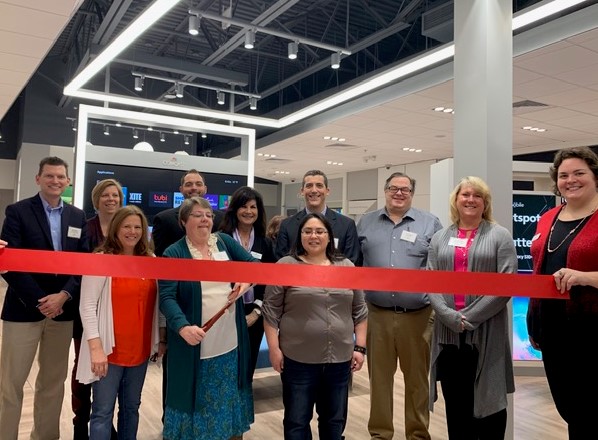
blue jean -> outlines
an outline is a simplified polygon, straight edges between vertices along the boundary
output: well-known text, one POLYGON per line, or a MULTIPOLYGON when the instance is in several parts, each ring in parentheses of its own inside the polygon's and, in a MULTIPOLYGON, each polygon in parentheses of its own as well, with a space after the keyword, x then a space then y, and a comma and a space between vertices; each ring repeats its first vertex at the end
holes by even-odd
POLYGON ((310 364, 303 363, 284 357, 284 367, 281 377, 283 388, 284 417, 283 422, 285 440, 312 440, 310 424, 313 414, 314 403, 318 416, 318 431, 320 440, 340 440, 345 427, 347 415, 350 372, 350 361, 338 363, 310 364))
POLYGON ((109 364, 106 377, 93 383, 92 409, 90 423, 90 440, 110 440, 116 399, 118 398, 119 405, 117 431, 119 440, 136 440, 139 421, 139 409, 141 402, 141 394, 147 370, 147 361, 137 366, 127 367, 109 364))

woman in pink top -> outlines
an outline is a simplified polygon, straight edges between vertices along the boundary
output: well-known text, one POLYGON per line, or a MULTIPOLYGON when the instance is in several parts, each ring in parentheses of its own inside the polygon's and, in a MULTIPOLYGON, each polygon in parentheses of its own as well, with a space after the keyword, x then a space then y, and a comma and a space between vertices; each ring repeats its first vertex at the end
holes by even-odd
MULTIPOLYGON (((506 296, 497 297, 477 295, 480 292, 468 292, 464 295, 430 294, 430 300, 436 314, 432 345, 430 400, 431 407, 437 398, 436 381, 440 381, 445 403, 449 440, 499 440, 504 438, 507 420, 507 394, 514 392, 513 365, 509 338, 507 305, 510 299, 506 296)), ((492 206, 490 190, 485 182, 478 177, 469 176, 462 179, 450 195, 450 215, 452 224, 436 233, 431 241, 428 257, 428 270, 517 273, 517 256, 511 234, 503 227, 495 223, 492 216, 492 206)))

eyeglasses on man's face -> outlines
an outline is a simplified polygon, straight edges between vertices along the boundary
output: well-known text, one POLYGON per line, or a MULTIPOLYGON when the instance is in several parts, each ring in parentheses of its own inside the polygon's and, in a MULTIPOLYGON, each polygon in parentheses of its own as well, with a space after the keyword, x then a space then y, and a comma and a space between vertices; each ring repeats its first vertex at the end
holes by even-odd
POLYGON ((390 186, 386 188, 386 191, 393 195, 398 193, 399 192, 404 195, 408 195, 412 193, 412 189, 408 187, 407 187, 390 186))
POLYGON ((202 219, 204 218, 211 219, 213 218, 213 214, 209 212, 193 212, 189 214, 190 216, 198 219, 202 219))
POLYGON ((318 236, 322 236, 328 233, 326 229, 311 229, 307 228, 301 230, 302 235, 309 236, 313 235, 311 234, 315 234, 318 236))

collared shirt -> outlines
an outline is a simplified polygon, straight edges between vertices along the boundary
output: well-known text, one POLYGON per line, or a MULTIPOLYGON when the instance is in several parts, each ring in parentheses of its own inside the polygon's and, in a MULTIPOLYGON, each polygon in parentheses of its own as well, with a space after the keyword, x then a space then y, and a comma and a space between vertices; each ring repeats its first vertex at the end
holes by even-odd
POLYGON ((42 202, 44 209, 50 228, 51 235, 54 251, 62 251, 61 224, 61 216, 63 209, 63 201, 61 198, 58 207, 52 207, 40 194, 40 198, 42 202))
MULTIPOLYGON (((363 256, 363 267, 385 267, 409 269, 422 269, 426 267, 429 244, 435 232, 443 228, 438 218, 432 214, 415 208, 410 208, 403 217, 400 223, 396 224, 388 215, 386 208, 375 211, 364 215, 357 224, 357 230, 363 256)), ((367 302, 383 307, 399 306, 410 309, 418 309, 430 303, 427 294, 403 292, 371 291, 366 289, 365 293, 367 302)))

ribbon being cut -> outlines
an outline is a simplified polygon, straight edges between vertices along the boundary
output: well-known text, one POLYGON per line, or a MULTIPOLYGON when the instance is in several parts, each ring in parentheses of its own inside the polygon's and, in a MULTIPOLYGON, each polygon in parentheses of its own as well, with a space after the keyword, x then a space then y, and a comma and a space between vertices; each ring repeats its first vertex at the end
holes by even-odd
POLYGON ((554 298, 567 299, 568 295, 562 295, 556 289, 553 276, 541 275, 429 271, 382 268, 285 265, 284 269, 272 263, 254 263, 206 261, 198 261, 187 259, 177 259, 79 253, 14 249, 6 248, 0 251, 0 270, 46 273, 86 275, 99 275, 119 277, 177 280, 227 281, 246 282, 258 284, 313 286, 422 293, 446 293, 472 295, 517 296, 537 298, 554 298))

